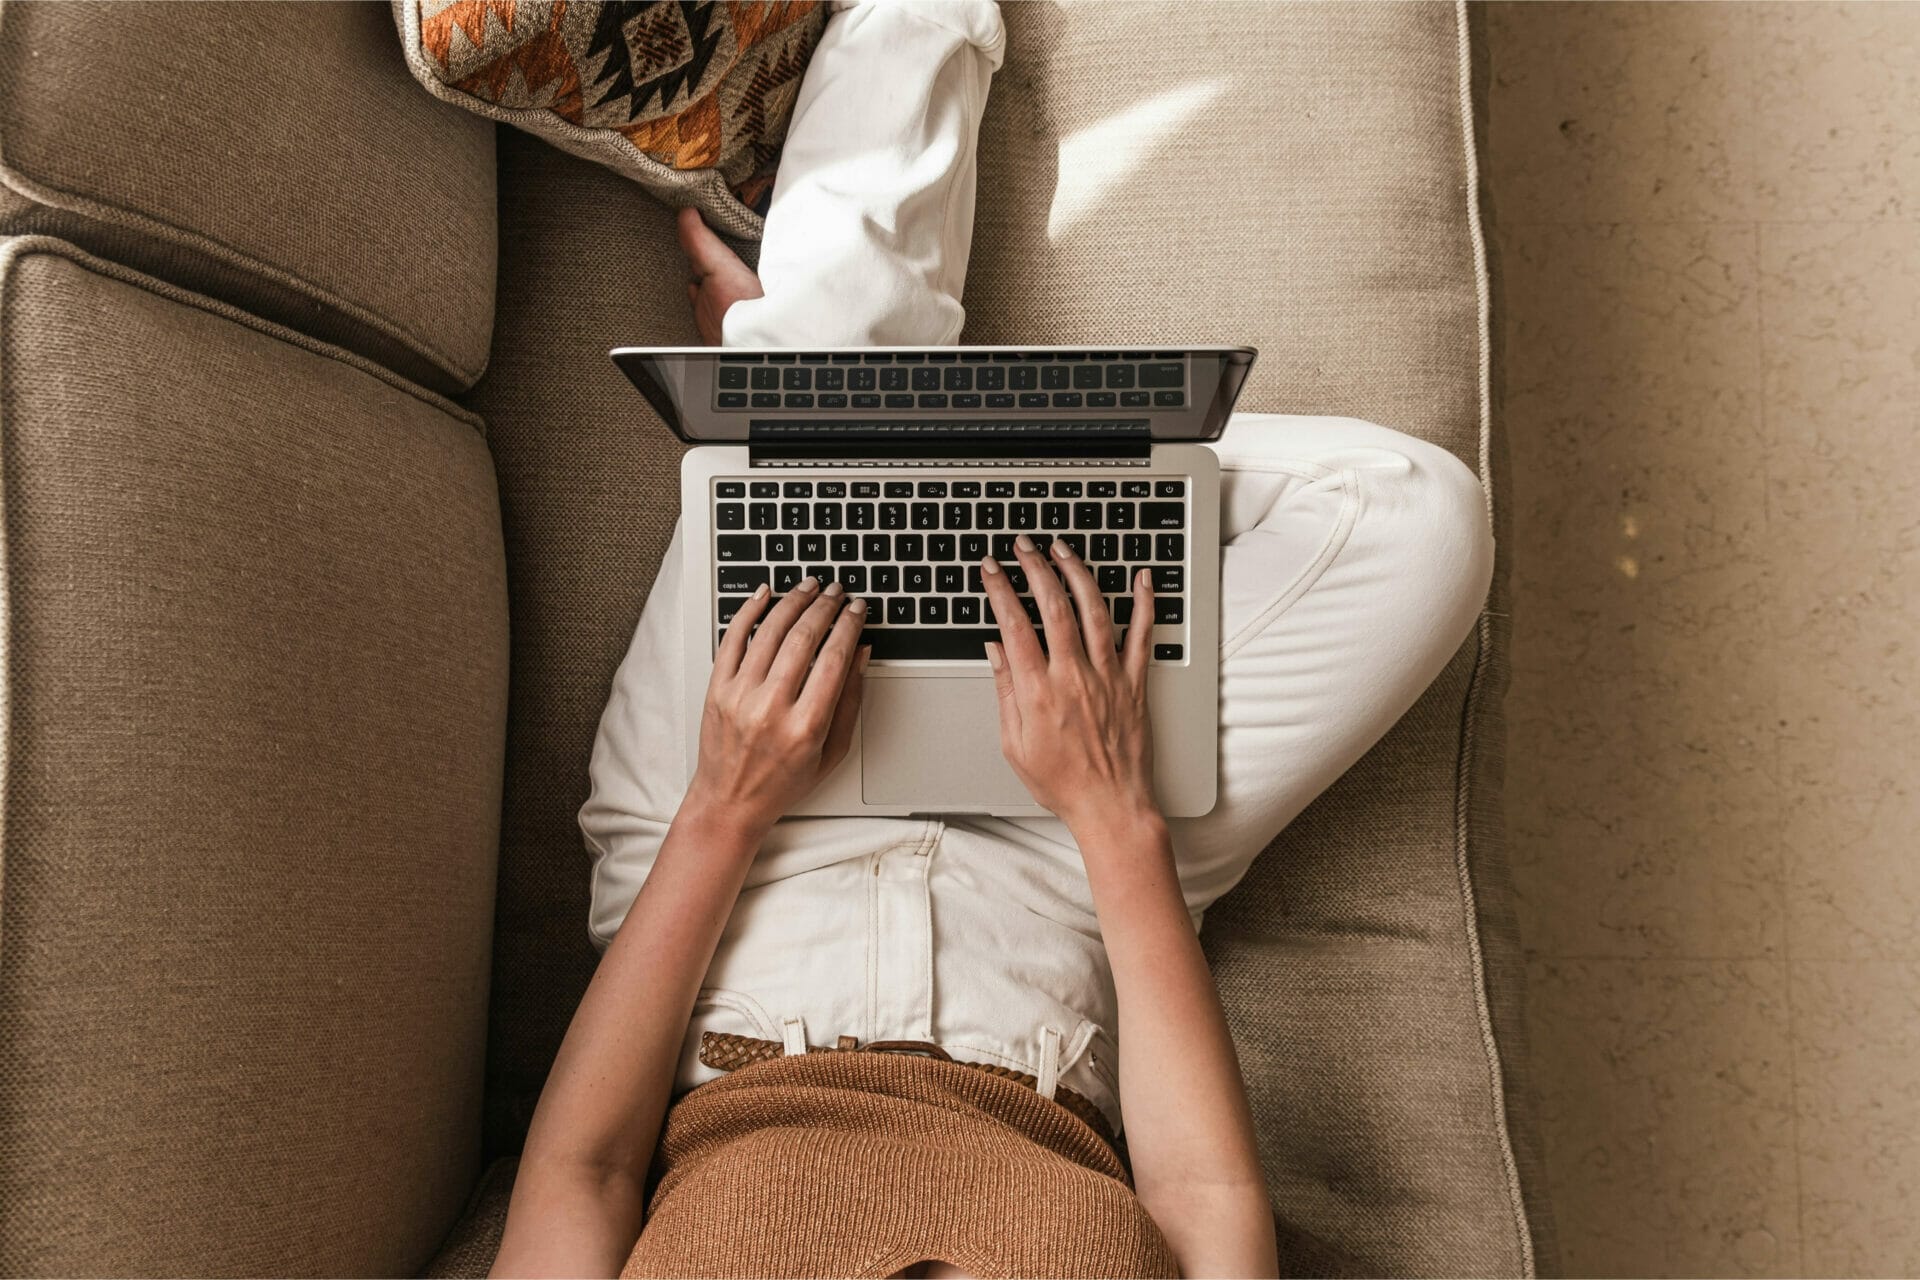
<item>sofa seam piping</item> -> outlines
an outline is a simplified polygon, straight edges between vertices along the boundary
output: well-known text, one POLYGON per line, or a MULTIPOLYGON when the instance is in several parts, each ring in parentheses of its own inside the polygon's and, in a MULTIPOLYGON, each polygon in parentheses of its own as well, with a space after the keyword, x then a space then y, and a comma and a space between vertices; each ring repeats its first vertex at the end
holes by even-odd
MULTIPOLYGON (((1484 605, 1476 625, 1476 654, 1465 694, 1456 762, 1455 811, 1455 864, 1471 967, 1474 1004, 1486 1060, 1491 1105, 1498 1130, 1498 1147, 1523 1275, 1537 1275, 1537 1264, 1524 1194, 1513 1149, 1505 1094, 1506 1070, 1493 1024, 1479 927, 1477 898, 1469 858, 1469 822, 1473 784, 1472 760, 1477 747, 1477 717, 1492 656, 1491 619, 1484 605)), ((1475 282, 1477 355, 1478 470, 1490 531, 1494 514, 1491 478, 1491 294, 1482 211, 1479 193, 1480 165, 1473 117, 1471 44, 1467 0, 1455 0, 1457 107, 1460 126, 1469 241, 1475 282)))

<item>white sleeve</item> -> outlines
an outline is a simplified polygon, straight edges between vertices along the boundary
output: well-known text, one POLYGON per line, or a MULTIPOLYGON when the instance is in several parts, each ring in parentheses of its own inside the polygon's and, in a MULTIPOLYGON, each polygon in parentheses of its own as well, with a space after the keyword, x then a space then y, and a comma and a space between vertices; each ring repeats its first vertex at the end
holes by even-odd
POLYGON ((957 340, 965 317, 962 299, 974 214, 977 133, 991 78, 1002 61, 1006 36, 994 0, 838 0, 802 79, 766 219, 758 270, 765 296, 732 305, 723 319, 724 346, 948 345, 957 340))

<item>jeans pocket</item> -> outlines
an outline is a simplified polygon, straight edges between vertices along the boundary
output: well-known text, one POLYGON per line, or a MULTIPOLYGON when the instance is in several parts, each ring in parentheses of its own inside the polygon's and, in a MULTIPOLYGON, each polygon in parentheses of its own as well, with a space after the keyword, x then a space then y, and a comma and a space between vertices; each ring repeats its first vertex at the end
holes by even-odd
POLYGON ((743 992, 721 987, 705 986, 697 992, 688 1040, 697 1046, 699 1033, 709 1031, 721 1034, 733 1034, 778 1041, 782 1038, 780 1026, 759 1001, 743 992))

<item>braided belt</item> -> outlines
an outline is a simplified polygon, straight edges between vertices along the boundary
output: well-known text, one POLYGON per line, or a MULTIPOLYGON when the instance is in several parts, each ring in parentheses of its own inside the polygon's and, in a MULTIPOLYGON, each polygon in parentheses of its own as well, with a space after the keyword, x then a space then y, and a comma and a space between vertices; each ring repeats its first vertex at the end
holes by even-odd
MULTIPOLYGON (((783 1042, 708 1031, 701 1034, 699 1062, 725 1072, 785 1055, 783 1042)), ((853 1036, 841 1035, 834 1046, 807 1045, 807 1053, 846 1052, 898 1052, 922 1055, 949 1062, 957 1061, 937 1045, 922 1041, 872 1041, 861 1047, 853 1036)), ((1116 1146, 1116 1139, 1103 1113, 1094 1103, 1065 1086, 1057 1086, 1053 1100, 1090 1126, 1110 1146, 1116 1146)), ((1037 1077, 995 1064, 961 1060, 957 1064, 1032 1088, 1037 1087, 1037 1077)))

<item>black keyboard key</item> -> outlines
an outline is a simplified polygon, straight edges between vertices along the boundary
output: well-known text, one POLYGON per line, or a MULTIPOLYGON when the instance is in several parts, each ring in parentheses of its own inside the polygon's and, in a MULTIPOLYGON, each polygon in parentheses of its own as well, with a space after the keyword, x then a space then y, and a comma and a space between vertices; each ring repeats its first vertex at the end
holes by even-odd
MULTIPOLYGON (((887 599, 886 620, 890 625, 910 625, 914 620, 916 615, 914 599, 907 597, 898 596, 887 599)), ((879 645, 875 643, 876 655, 879 645)))
POLYGON ((780 511, 781 528, 788 530, 806 530, 810 524, 810 504, 802 502, 789 502, 781 504, 780 511))
POLYGON ((750 496, 755 499, 764 499, 777 498, 779 494, 779 486, 776 482, 764 481, 750 483, 750 496))
POLYGON ((1094 536, 1091 541, 1089 560, 1097 562, 1111 562, 1119 559, 1119 536, 1111 533, 1101 533, 1094 536))
POLYGON ((864 362, 868 364, 887 364, 894 360, 894 353, 878 353, 868 352, 862 353, 864 362))
POLYGON ((1184 534, 1160 534, 1154 539, 1155 547, 1154 559, 1179 562, 1184 560, 1184 534))
POLYGON ((924 625, 946 625, 948 609, 946 599, 938 596, 931 596, 920 600, 919 621, 924 625))
POLYGON ((899 570, 897 566, 887 565, 873 566, 871 571, 872 591, 877 594, 884 594, 899 591, 899 570))
POLYGON ((1178 661, 1183 659, 1183 645, 1176 643, 1172 644, 1154 644, 1152 656, 1155 660, 1168 661, 1178 661))
POLYGON ((911 482, 899 481, 890 481, 885 484, 885 497, 890 498, 911 498, 914 493, 914 487, 911 482))
POLYGON ((1071 548, 1075 556, 1083 561, 1086 559, 1086 535, 1079 533, 1065 533, 1058 535, 1058 540, 1071 548))
POLYGON ((1036 551, 1044 557, 1048 551, 1054 535, 1042 532, 1038 532, 1030 535, 1030 539, 1034 544, 1036 551))
POLYGON ((876 372, 873 368, 862 367, 846 370, 846 385, 849 390, 857 392, 874 390, 877 385, 876 372))
POLYGON ((984 534, 965 534, 960 537, 959 558, 964 561, 978 561, 988 554, 989 540, 984 534))
POLYGON ((1114 615, 1113 620, 1115 624, 1123 626, 1131 621, 1133 609, 1133 599, 1131 595, 1123 594, 1115 596, 1112 602, 1114 615))
POLYGON ((1140 561, 1152 558, 1151 554, 1152 538, 1146 534, 1126 534, 1123 540, 1123 554, 1125 559, 1132 561, 1140 561))
POLYGON ((766 551, 764 556, 771 561, 791 561, 794 557, 794 540, 792 534, 768 534, 765 540, 766 551))
POLYGON ((957 564, 940 564, 935 567, 935 580, 936 588, 939 592, 949 595, 956 595, 963 589, 964 577, 963 567, 957 564))
POLYGON ((945 369, 942 384, 947 391, 970 391, 973 387, 974 371, 970 368, 962 366, 956 366, 945 369))
POLYGON ((984 588, 981 568, 977 564, 967 566, 966 583, 966 589, 970 592, 977 595, 983 593, 984 588))
POLYGON ((848 398, 845 394, 837 393, 826 393, 818 396, 818 404, 820 408, 825 409, 846 408, 848 404, 848 398))
POLYGON ((1095 572, 1099 589, 1105 594, 1112 595, 1121 594, 1129 590, 1128 576, 1126 566, 1115 564, 1101 564, 1095 572))
POLYGON ((917 398, 917 407, 924 409, 948 409, 948 396, 943 393, 934 393, 932 394, 920 394, 917 398))
POLYGON ((1105 368, 1105 387, 1116 389, 1132 388, 1135 384, 1135 369, 1133 365, 1125 363, 1117 363, 1105 368))
POLYGON ((1019 408, 1047 408, 1049 404, 1048 395, 1043 392, 1028 392, 1019 394, 1019 408))
POLYGON ((751 371, 750 381, 752 389, 758 391, 776 390, 779 385, 779 370, 772 368, 756 368, 751 371))
POLYGON ((950 562, 956 558, 956 539, 954 534, 934 534, 927 537, 927 559, 937 562, 950 562))
MULTIPOLYGON (((875 527, 876 513, 875 504, 856 502, 848 504, 846 511, 846 527, 853 530, 869 530, 875 527)), ((856 485, 856 490, 862 486, 856 485)))
POLYGON ((872 644, 871 658, 885 660, 976 660, 985 663, 985 643, 1001 640, 998 629, 981 627, 951 627, 893 630, 883 629, 863 633, 863 641, 872 644))
POLYGON ((910 523, 915 530, 933 530, 940 527, 940 505, 933 502, 917 502, 912 504, 910 523))
POLYGON ((1116 398, 1114 393, 1108 392, 1092 392, 1087 394, 1086 402, 1088 408, 1111 408, 1116 406, 1116 398))
POLYGON ((977 498, 981 496, 981 483, 976 481, 958 481, 953 483, 951 493, 954 498, 977 498))
POLYGON ((1121 496, 1129 498, 1142 498, 1151 496, 1151 482, 1142 480, 1136 481, 1130 480, 1121 482, 1120 490, 1121 496))
POLYGON ((1184 406, 1184 393, 1180 391, 1161 390, 1153 393, 1153 402, 1155 408, 1178 408, 1184 406))
POLYGON ((897 394, 888 394, 884 397, 886 409, 912 409, 915 404, 914 396, 909 393, 899 393, 897 394))
POLYGON ((1026 498, 1043 498, 1049 495, 1049 484, 1044 481, 1022 481, 1019 485, 1019 496, 1026 498))
POLYGON ((821 564, 808 566, 807 575, 813 578, 823 587, 831 583, 834 579, 834 571, 831 566, 821 564))
POLYGON ((1082 495, 1083 489, 1082 481, 1055 481, 1052 487, 1052 493, 1054 497, 1078 498, 1082 495))
POLYGON ((945 498, 948 494, 948 483, 940 481, 923 481, 918 484, 918 496, 922 498, 945 498))
POLYGON ((814 396, 810 393, 796 393, 790 392, 785 394, 783 402, 785 408, 794 409, 809 409, 814 407, 814 396))
POLYGON ((1136 390, 1120 392, 1120 402, 1122 407, 1146 407, 1150 405, 1151 399, 1150 393, 1145 391, 1136 390))
POLYGON ((1009 527, 1018 530, 1031 530, 1038 527, 1038 507, 1032 502, 1009 503, 1009 527))
POLYGON ((821 391, 838 391, 845 388, 845 370, 831 368, 818 371, 815 380, 815 389, 821 391))
POLYGON ((924 362, 925 356, 919 353, 899 353, 894 357, 900 364, 917 363, 924 362))
POLYGON ((737 596, 720 596, 718 600, 717 617, 718 621, 723 624, 731 621, 746 602, 747 597, 737 596))
POLYGON ((836 353, 831 355, 831 362, 837 365, 846 364, 857 364, 860 359, 859 353, 836 353))
POLYGON ((1181 480, 1160 480, 1155 484, 1156 496, 1164 498, 1179 497, 1184 496, 1186 489, 1185 482, 1181 480))
POLYGON ((741 529, 745 527, 745 509, 740 503, 720 503, 716 508, 715 524, 718 529, 741 529))
POLYGON ((983 502, 976 505, 974 511, 976 522, 979 528, 987 530, 996 530, 1006 527, 1006 505, 998 502, 983 502))
POLYGON ((855 534, 835 534, 829 539, 830 559, 841 563, 859 560, 858 550, 859 540, 855 534))
POLYGON ((924 536, 917 533, 904 533, 894 536, 894 558, 903 561, 923 559, 924 553, 924 536))
POLYGON ((880 395, 872 393, 854 393, 851 398, 853 409, 875 409, 882 407, 882 399, 880 395))
POLYGON ((1052 395, 1052 408, 1082 408, 1083 400, 1082 393, 1076 392, 1063 392, 1052 395))
POLYGON ((1038 385, 1038 369, 1031 365, 1022 364, 1009 369, 1008 385, 1013 391, 1021 392, 1034 390, 1038 385))
POLYGON ((1006 562, 1013 560, 1015 556, 1015 535, 1009 534, 997 534, 992 537, 991 557, 997 561, 1006 562))
POLYGON ((758 587, 770 583, 769 569, 763 565, 723 565, 717 569, 717 592, 721 595, 750 595, 758 587))
POLYGON ((1116 496, 1117 488, 1116 483, 1112 481, 1092 481, 1087 484, 1087 497, 1092 498, 1111 498, 1116 496))
POLYGON ((891 545, 892 539, 891 535, 882 533, 865 535, 862 540, 862 558, 867 561, 877 563, 892 559, 891 545))
POLYGON ((1118 530, 1129 530, 1135 527, 1136 510, 1133 502, 1108 502, 1106 516, 1106 527, 1118 530))
POLYGON ((798 555, 801 560, 818 562, 827 559, 825 536, 818 534, 801 534, 798 538, 798 555))
POLYGON ((845 482, 833 481, 822 481, 816 487, 817 496, 824 499, 830 498, 835 499, 844 498, 847 494, 847 486, 845 482))
POLYGON ((1095 502, 1077 502, 1073 504, 1073 528, 1084 530, 1097 529, 1102 527, 1103 508, 1106 504, 1095 502))
POLYGON ((904 591, 918 594, 932 591, 932 569, 930 565, 917 564, 902 566, 902 582, 904 591))
POLYGON ((1070 504, 1063 502, 1048 502, 1041 505, 1041 525, 1044 530, 1061 530, 1069 528, 1070 504))
POLYGON ((799 354, 799 360, 805 364, 824 364, 828 362, 830 356, 826 353, 810 352, 799 354))
POLYGON ((750 398, 751 406, 755 408, 778 408, 781 404, 781 395, 776 392, 753 392, 750 398))
POLYGON ((1146 502, 1139 504, 1139 526, 1146 529, 1183 529, 1185 521, 1185 502, 1146 502))
POLYGON ((1010 392, 999 392, 997 393, 988 393, 985 397, 986 407, 992 409, 1003 409, 1016 407, 1016 396, 1010 392))
POLYGON ((1005 572, 1008 582, 1016 593, 1026 593, 1030 588, 1023 568, 1016 564, 1011 564, 1006 567, 1005 572))
POLYGON ((744 408, 748 406, 748 396, 746 392, 720 392, 717 397, 718 407, 724 409, 733 409, 744 408))
POLYGON ((880 496, 881 490, 878 482, 862 481, 853 483, 851 489, 851 496, 857 499, 862 498, 876 498, 880 496))
POLYGON ((1178 593, 1184 590, 1184 569, 1178 565, 1159 565, 1151 568, 1153 588, 1156 593, 1178 593))
POLYGON ((1062 365, 1050 365, 1042 368, 1040 382, 1042 388, 1050 391, 1067 389, 1070 385, 1071 371, 1062 365))
POLYGON ((851 597, 865 593, 867 589, 867 568, 863 565, 842 565, 839 570, 839 580, 842 586, 851 597))
POLYGON ((1178 624, 1184 620, 1184 600, 1178 597, 1157 597, 1154 601, 1154 620, 1156 624, 1178 624))
POLYGON ((1102 369, 1100 365, 1088 364, 1072 369, 1072 384, 1075 389, 1082 390, 1098 389, 1101 385, 1102 369))
POLYGON ((843 527, 844 510, 841 504, 828 502, 816 504, 813 509, 814 527, 825 530, 835 530, 843 527))
POLYGON ((942 505, 942 527, 954 530, 965 530, 972 527, 972 504, 961 502, 949 502, 942 505))
POLYGON ((998 391, 1006 385, 1006 370, 1001 367, 990 366, 977 371, 975 384, 981 391, 998 391))
POLYGON ((1164 363, 1149 363, 1139 366, 1138 375, 1139 385, 1144 388, 1169 388, 1182 386, 1184 382, 1184 365, 1179 362, 1166 362, 1164 363))
POLYGON ((760 536, 756 534, 729 534, 716 537, 716 559, 721 562, 759 562, 762 558, 762 545, 760 536))
POLYGON ((748 370, 743 366, 723 364, 717 371, 718 387, 725 389, 742 390, 746 388, 748 383, 748 370))
POLYGON ((813 483, 804 481, 792 481, 784 483, 782 488, 783 496, 790 498, 800 498, 813 496, 813 483))
POLYGON ((879 385, 882 391, 906 391, 910 385, 908 371, 903 368, 886 368, 879 370, 879 385))
POLYGON ((880 528, 888 530, 899 530, 907 527, 907 504, 899 502, 887 502, 880 505, 880 528))
POLYGON ((911 389, 917 392, 934 392, 939 390, 941 373, 939 369, 929 367, 913 369, 911 373, 911 389))
POLYGON ((997 481, 995 482, 987 482, 985 486, 985 496, 989 498, 1007 498, 1015 495, 1015 485, 1011 482, 997 481))
POLYGON ((779 508, 773 502, 757 502, 750 505, 748 517, 748 527, 758 530, 771 530, 777 528, 779 508))
POLYGON ((955 625, 969 626, 978 624, 981 616, 980 602, 977 598, 970 596, 962 596, 952 600, 952 620, 955 625))
POLYGON ((958 393, 951 396, 952 406, 955 410, 973 409, 981 408, 981 396, 976 393, 958 393))

